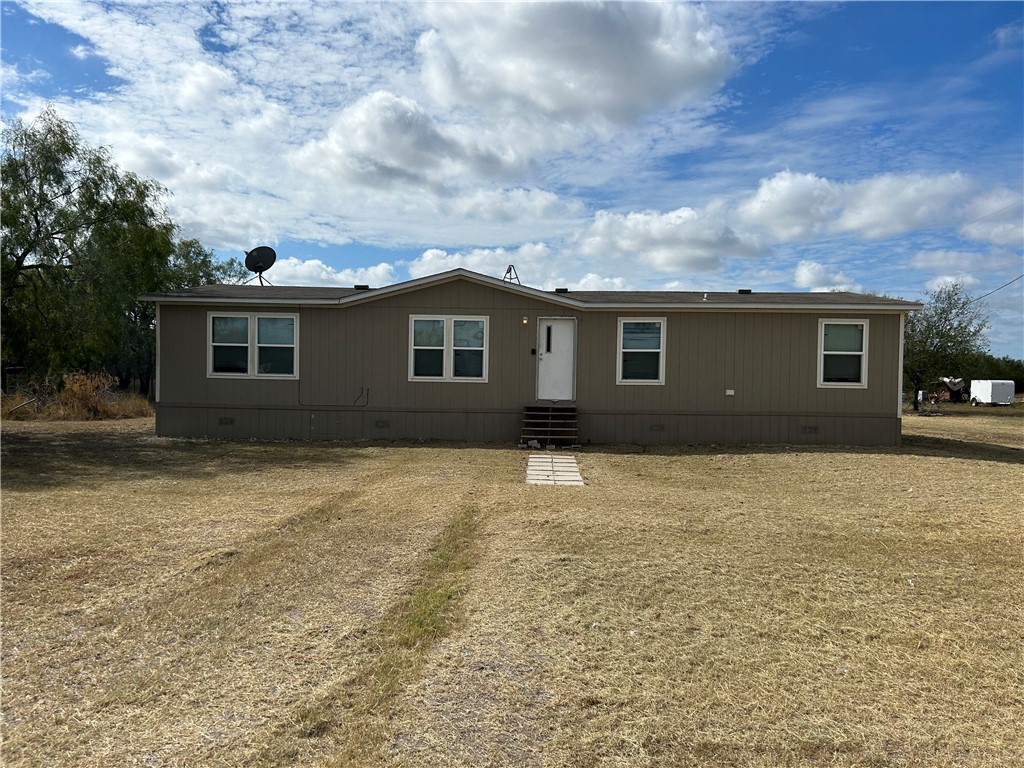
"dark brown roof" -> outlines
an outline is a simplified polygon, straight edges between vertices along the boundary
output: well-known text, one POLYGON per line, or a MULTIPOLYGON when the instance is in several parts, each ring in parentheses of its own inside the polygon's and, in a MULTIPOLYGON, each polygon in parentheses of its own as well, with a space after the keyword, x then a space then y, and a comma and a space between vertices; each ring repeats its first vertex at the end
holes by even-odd
POLYGON ((769 308, 773 307, 802 308, 872 308, 896 310, 922 309, 919 303, 870 295, 845 292, 768 292, 620 291, 544 291, 526 286, 516 285, 463 269, 455 270, 376 289, 355 288, 242 285, 210 285, 141 296, 145 301, 203 303, 222 301, 232 303, 265 304, 341 304, 370 300, 375 296, 414 290, 454 279, 466 279, 568 306, 583 307, 587 306, 617 308, 642 307, 674 307, 769 308))
POLYGON ((289 300, 299 302, 306 300, 336 300, 367 291, 353 288, 284 286, 264 286, 252 284, 248 285, 206 285, 154 294, 148 294, 143 297, 151 300, 183 298, 194 299, 251 299, 258 301, 267 299, 274 300, 289 300))
POLYGON ((736 304, 782 304, 845 305, 849 304, 891 306, 893 302, 906 303, 902 300, 848 292, 752 292, 742 294, 735 292, 648 291, 569 291, 556 295, 575 299, 587 304, 628 303, 661 305, 736 304))

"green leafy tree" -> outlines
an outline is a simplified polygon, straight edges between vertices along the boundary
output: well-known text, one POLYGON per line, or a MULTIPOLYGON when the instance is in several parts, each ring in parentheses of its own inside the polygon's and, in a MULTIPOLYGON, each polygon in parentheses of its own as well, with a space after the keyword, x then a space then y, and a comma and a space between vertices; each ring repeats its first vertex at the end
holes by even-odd
POLYGON ((923 311, 908 314, 905 330, 904 357, 904 372, 905 384, 912 392, 914 410, 919 410, 919 393, 925 385, 943 376, 968 379, 970 366, 989 348, 983 332, 988 328, 988 318, 984 307, 970 297, 961 283, 953 283, 927 293, 923 311))
MULTIPOLYGON (((155 305, 151 302, 143 302, 136 299, 125 311, 120 332, 120 346, 116 355, 105 362, 105 368, 118 377, 123 388, 135 380, 139 381, 140 393, 148 395, 155 376, 156 341, 155 336, 155 305)), ((212 251, 204 248, 198 240, 189 239, 176 242, 160 276, 156 290, 171 290, 212 283, 241 283, 250 276, 242 261, 233 258, 223 262, 215 260, 212 251)))
POLYGON ((118 375, 123 384, 137 378, 147 392, 153 357, 153 310, 136 299, 142 293, 213 282, 236 281, 244 267, 236 260, 221 264, 196 241, 178 241, 164 202, 167 192, 155 182, 119 169, 106 149, 86 146, 74 126, 49 107, 31 123, 16 121, 4 130, 0 178, 2 182, 0 330, 0 349, 4 365, 18 366, 35 375, 104 368, 118 375))
POLYGON ((972 380, 996 379, 1003 380, 1013 380, 1015 384, 1015 392, 1024 391, 1024 360, 1012 358, 1007 356, 997 358, 987 353, 979 353, 971 362, 967 369, 968 378, 972 380))

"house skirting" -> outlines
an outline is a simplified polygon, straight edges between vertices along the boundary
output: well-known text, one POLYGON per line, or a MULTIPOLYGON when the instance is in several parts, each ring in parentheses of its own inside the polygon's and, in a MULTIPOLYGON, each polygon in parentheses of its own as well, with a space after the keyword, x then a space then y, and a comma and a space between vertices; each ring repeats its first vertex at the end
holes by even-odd
MULTIPOLYGON (((169 437, 279 440, 360 440, 415 439, 518 443, 523 409, 492 410, 332 409, 300 407, 266 408, 157 404, 157 435, 169 437)), ((900 419, 893 415, 848 415, 781 413, 675 412, 616 413, 588 411, 579 407, 579 440, 581 444, 758 444, 899 446, 901 430, 900 419)))

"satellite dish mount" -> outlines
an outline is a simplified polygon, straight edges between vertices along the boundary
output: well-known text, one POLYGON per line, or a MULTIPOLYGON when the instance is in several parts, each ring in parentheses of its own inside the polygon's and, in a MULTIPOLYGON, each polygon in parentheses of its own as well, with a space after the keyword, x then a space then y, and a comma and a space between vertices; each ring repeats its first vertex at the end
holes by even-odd
POLYGON ((510 282, 510 283, 514 282, 521 285, 519 277, 516 270, 515 266, 510 264, 508 266, 502 279, 504 281, 510 282))
POLYGON ((269 269, 276 261, 276 253, 273 248, 266 246, 259 246, 247 252, 245 256, 245 267, 257 276, 245 282, 250 282, 254 279, 258 278, 261 285, 267 284, 270 285, 269 280, 264 280, 263 273, 269 269))

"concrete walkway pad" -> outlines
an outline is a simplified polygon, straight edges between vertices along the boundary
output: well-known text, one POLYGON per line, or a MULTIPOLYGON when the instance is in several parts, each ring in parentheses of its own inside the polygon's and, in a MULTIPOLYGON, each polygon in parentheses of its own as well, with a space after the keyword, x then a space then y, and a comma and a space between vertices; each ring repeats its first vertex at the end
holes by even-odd
POLYGON ((545 454, 531 454, 528 459, 526 483, 532 484, 581 486, 585 484, 578 468, 576 458, 572 456, 545 454))

